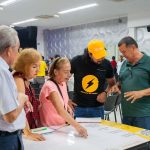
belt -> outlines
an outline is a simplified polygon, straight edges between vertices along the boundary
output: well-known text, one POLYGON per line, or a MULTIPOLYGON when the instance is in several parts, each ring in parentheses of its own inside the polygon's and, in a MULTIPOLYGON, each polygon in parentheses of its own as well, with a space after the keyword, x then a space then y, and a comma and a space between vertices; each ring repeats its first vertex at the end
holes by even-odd
POLYGON ((13 132, 4 131, 0 131, 0 136, 7 136, 12 135, 21 134, 22 132, 22 130, 17 130, 13 132))

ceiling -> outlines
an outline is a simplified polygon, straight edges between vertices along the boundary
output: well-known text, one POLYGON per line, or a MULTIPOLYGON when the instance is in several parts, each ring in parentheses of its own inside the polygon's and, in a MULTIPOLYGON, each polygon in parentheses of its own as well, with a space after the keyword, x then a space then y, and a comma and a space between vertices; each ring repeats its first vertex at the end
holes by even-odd
MULTIPOLYGON (((24 24, 20 25, 21 26, 38 26, 51 29, 65 27, 77 25, 86 23, 99 21, 103 20, 107 20, 113 18, 118 18, 123 16, 127 16, 131 14, 134 14, 150 10, 150 0, 122 0, 124 1, 118 0, 20 0, 19 2, 12 5, 10 5, 4 8, 4 10, 0 11, 0 24, 2 24, 11 25, 12 23, 24 20, 33 18, 40 15, 52 15, 56 14, 60 11, 92 3, 96 3, 100 4, 98 6, 82 10, 66 14, 62 14, 59 18, 41 19, 37 20, 37 21, 24 24)), ((0 0, 0 2, 4 1, 5 0, 0 0)))

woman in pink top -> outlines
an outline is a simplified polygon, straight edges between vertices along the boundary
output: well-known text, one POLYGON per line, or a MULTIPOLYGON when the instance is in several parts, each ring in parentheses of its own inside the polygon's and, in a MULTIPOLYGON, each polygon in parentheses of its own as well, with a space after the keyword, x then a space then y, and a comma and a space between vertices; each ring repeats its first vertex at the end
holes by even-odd
POLYGON ((78 132, 81 136, 86 137, 87 137, 87 130, 74 120, 72 115, 72 111, 68 105, 68 95, 67 90, 66 83, 70 77, 70 70, 71 68, 69 60, 66 58, 57 58, 52 64, 50 69, 50 73, 49 74, 50 78, 43 86, 41 90, 40 97, 41 106, 40 107, 40 114, 41 124, 44 126, 62 125, 67 122, 73 126, 78 132))

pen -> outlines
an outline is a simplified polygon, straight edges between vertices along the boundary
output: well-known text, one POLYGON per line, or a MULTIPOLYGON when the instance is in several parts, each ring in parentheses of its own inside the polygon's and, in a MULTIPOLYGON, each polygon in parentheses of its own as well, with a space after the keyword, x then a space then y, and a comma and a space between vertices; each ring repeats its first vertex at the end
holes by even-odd
POLYGON ((47 128, 44 128, 40 129, 36 129, 32 131, 34 132, 36 132, 40 131, 47 130, 47 128))

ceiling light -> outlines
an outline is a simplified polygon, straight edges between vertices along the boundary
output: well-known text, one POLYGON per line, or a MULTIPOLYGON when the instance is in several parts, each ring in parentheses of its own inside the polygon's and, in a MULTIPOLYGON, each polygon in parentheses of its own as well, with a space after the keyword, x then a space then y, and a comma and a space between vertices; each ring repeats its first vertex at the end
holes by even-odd
POLYGON ((31 19, 30 19, 18 22, 11 24, 13 25, 17 25, 26 23, 38 20, 38 19, 33 18, 31 19))
POLYGON ((92 3, 94 4, 90 4, 82 6, 81 6, 74 8, 62 11, 58 12, 59 14, 63 14, 76 11, 88 8, 97 6, 99 4, 96 3, 92 3))
POLYGON ((59 18, 60 16, 56 14, 52 16, 56 17, 54 18, 59 18))
POLYGON ((9 27, 14 28, 15 26, 14 25, 10 25, 9 27))
POLYGON ((59 15, 38 15, 40 16, 36 16, 35 18, 40 19, 48 19, 55 18, 59 18, 59 15))
POLYGON ((1 1, 0 6, 7 6, 17 2, 21 0, 7 0, 2 2, 1 1))

